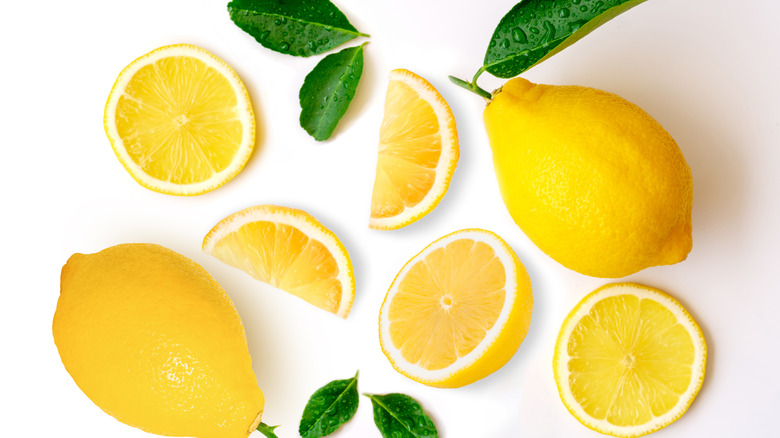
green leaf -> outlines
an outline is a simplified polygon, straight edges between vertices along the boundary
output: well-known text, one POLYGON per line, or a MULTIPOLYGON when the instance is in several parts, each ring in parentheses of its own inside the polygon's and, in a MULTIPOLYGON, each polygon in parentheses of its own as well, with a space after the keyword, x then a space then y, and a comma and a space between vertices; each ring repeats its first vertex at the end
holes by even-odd
POLYGON ((478 75, 484 70, 500 78, 512 78, 574 43, 598 27, 627 10, 646 0, 525 0, 515 5, 500 21, 492 37, 484 59, 484 64, 478 75))
POLYGON ((397 393, 382 395, 366 395, 372 402, 375 423, 384 438, 438 438, 437 430, 433 422, 424 412, 421 406, 416 400, 409 396, 397 393))
POLYGON ((318 141, 327 140, 332 134, 339 121, 347 110, 355 94, 363 69, 363 48, 364 44, 360 46, 348 48, 327 56, 321 60, 306 77, 299 93, 299 98, 301 107, 300 124, 304 129, 318 141))
POLYGON ((232 0, 228 5, 229 16, 237 26, 252 36, 264 47, 285 54, 307 57, 325 52, 359 36, 368 36, 357 31, 349 22, 346 16, 329 0, 232 0))
POLYGON ((353 378, 341 380, 335 380, 318 389, 310 398, 303 412, 299 428, 299 433, 302 438, 318 438, 331 434, 353 417, 357 410, 359 402, 357 383, 358 373, 353 378))
POLYGON ((278 426, 269 426, 266 424, 261 422, 256 429, 259 431, 268 438, 279 438, 275 435, 274 430, 280 426, 276 425, 278 426))

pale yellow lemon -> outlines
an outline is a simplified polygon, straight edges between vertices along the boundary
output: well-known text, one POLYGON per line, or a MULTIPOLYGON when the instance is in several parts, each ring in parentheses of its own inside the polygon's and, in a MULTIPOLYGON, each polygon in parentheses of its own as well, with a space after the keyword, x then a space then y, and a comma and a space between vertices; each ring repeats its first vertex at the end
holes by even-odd
POLYGON ((206 438, 246 438, 260 422, 265 400, 255 378, 242 322, 228 295, 204 269, 184 256, 158 245, 148 244, 121 244, 93 254, 74 254, 62 269, 61 291, 53 321, 53 336, 63 364, 81 390, 99 407, 122 422, 154 434, 206 438))

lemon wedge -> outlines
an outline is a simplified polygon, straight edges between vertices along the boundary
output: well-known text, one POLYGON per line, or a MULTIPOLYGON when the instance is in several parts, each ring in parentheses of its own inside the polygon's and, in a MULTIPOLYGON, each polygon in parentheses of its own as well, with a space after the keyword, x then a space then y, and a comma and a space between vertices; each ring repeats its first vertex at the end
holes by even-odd
POLYGON ((306 212, 297 209, 268 205, 247 208, 221 220, 206 236, 203 243, 203 251, 230 265, 246 272, 254 278, 298 297, 320 308, 344 318, 349 314, 355 295, 354 271, 347 250, 335 234, 306 212))
POLYGON ((433 86, 423 78, 407 70, 399 69, 391 71, 386 97, 383 120, 381 126, 377 166, 371 202, 370 229, 396 229, 409 225, 432 211, 441 200, 447 191, 459 158, 459 147, 455 119, 447 103, 433 86))

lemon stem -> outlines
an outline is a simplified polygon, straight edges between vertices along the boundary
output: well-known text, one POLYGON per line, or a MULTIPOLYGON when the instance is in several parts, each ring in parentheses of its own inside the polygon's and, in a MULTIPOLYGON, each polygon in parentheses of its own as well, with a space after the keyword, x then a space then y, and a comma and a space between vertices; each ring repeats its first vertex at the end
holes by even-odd
POLYGON ((477 79, 485 70, 483 65, 476 73, 470 82, 460 79, 450 75, 449 78, 451 82, 476 94, 488 100, 492 100, 492 95, 487 91, 483 89, 477 85, 477 79))
POLYGON ((269 426, 266 424, 261 422, 257 427, 257 430, 261 432, 264 435, 269 438, 278 438, 273 431, 280 426, 276 425, 278 426, 269 426))

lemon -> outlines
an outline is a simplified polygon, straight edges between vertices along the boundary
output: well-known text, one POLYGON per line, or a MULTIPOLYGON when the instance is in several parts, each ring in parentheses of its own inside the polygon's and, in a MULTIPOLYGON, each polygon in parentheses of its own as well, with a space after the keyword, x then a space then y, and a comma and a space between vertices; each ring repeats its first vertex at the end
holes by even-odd
POLYGON ((614 94, 588 87, 537 85, 521 78, 509 80, 484 109, 484 121, 493 153, 495 171, 503 199, 510 214, 529 239, 548 255, 566 267, 586 275, 611 278, 622 277, 652 266, 673 264, 684 260, 691 249, 692 175, 677 144, 662 126, 639 107, 614 94))
POLYGON ((254 278, 298 297, 320 308, 344 318, 349 314, 355 295, 354 271, 348 252, 336 235, 308 213, 298 209, 269 205, 261 205, 242 210, 223 219, 208 233, 203 242, 203 250, 224 262, 248 273, 254 278))
POLYGON ((407 70, 398 69, 391 71, 386 95, 383 120, 380 129, 379 150, 371 203, 370 228, 379 229, 397 229, 415 222, 433 210, 441 200, 447 191, 459 158, 458 138, 455 120, 449 106, 436 89, 425 79, 407 70))
POLYGON ((185 44, 178 44, 159 48, 136 59, 119 74, 107 100, 104 116, 104 128, 117 158, 135 180, 146 188, 163 193, 177 195, 197 195, 217 188, 231 179, 244 167, 252 152, 255 140, 255 120, 248 93, 237 74, 228 64, 202 48, 185 44))
POLYGON ((397 371, 414 380, 434 387, 460 387, 482 379, 503 366, 517 351, 529 328, 533 304, 531 285, 527 272, 514 252, 503 239, 490 231, 478 229, 465 229, 447 235, 433 242, 406 263, 390 286, 381 308, 379 318, 379 333, 382 350, 397 371))
POLYGON ((707 349, 701 330, 687 311, 675 300, 659 290, 631 283, 605 285, 587 296, 573 309, 563 323, 556 343, 553 364, 555 380, 563 403, 582 424, 599 432, 620 437, 635 437, 645 435, 669 425, 686 411, 701 387, 705 372, 707 349))
POLYGON ((217 282, 199 265, 179 254, 161 246, 149 244, 122 244, 88 255, 74 254, 62 269, 61 291, 53 321, 53 336, 63 364, 81 390, 99 407, 122 422, 154 434, 206 438, 246 438, 260 422, 265 400, 253 372, 242 322, 230 299, 217 282))

